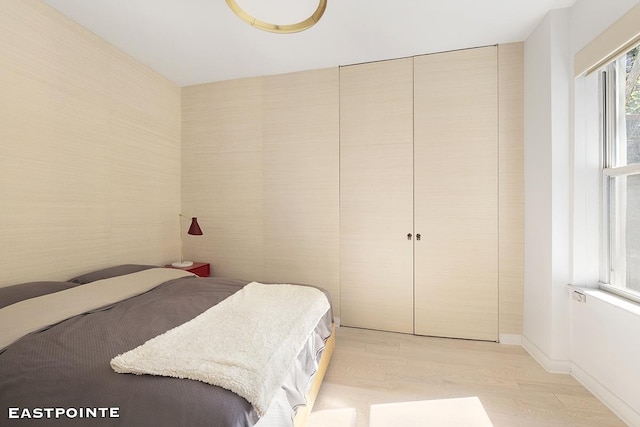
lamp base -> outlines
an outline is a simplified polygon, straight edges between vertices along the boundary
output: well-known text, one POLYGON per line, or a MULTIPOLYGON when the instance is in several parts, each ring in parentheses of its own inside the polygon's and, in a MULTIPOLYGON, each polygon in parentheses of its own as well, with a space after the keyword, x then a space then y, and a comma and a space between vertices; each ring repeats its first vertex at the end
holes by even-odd
POLYGON ((191 261, 177 261, 179 262, 174 262, 170 265, 173 267, 180 268, 184 268, 189 267, 193 265, 193 262, 191 261))

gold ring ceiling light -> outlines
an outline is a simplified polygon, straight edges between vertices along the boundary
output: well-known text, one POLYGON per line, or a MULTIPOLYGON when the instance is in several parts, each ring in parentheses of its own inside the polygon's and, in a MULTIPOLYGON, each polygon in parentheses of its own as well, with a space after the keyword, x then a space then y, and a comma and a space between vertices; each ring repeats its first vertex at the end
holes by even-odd
POLYGON ((250 25, 259 29, 270 32, 284 34, 298 32, 311 28, 314 25, 320 20, 324 13, 326 8, 327 0, 319 0, 318 6, 311 16, 297 23, 289 24, 274 24, 259 20, 245 12, 237 3, 236 0, 226 0, 226 3, 235 14, 250 25))

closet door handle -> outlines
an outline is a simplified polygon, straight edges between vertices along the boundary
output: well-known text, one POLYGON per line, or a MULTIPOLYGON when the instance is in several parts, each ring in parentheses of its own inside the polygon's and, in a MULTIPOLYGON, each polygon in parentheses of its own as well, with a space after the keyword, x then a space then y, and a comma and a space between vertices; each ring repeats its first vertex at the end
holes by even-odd
POLYGON ((416 240, 420 241, 421 239, 421 234, 417 233, 419 234, 416 234, 416 240))
POLYGON ((414 236, 410 233, 408 233, 407 236, 407 240, 412 240, 412 236, 414 236))

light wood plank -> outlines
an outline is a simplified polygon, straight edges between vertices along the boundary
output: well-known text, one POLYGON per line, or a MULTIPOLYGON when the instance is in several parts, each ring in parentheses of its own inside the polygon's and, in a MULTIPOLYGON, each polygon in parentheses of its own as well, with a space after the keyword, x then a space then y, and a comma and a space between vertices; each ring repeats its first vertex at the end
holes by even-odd
POLYGON ((330 414, 330 410, 351 409, 356 412, 356 427, 370 427, 370 405, 471 397, 478 397, 494 427, 538 426, 624 427, 624 423, 575 380, 569 375, 547 373, 521 346, 510 346, 489 342, 436 338, 341 327, 336 330, 336 346, 320 392, 314 406, 314 411, 330 414))
POLYGON ((402 332, 413 332, 413 241, 407 239, 407 234, 412 233, 413 215, 412 209, 413 95, 413 59, 403 59, 341 68, 340 73, 340 271, 342 305, 341 324, 402 332))
POLYGON ((498 107, 496 46, 415 57, 415 231, 423 237, 415 246, 415 334, 491 340, 498 340, 498 107))

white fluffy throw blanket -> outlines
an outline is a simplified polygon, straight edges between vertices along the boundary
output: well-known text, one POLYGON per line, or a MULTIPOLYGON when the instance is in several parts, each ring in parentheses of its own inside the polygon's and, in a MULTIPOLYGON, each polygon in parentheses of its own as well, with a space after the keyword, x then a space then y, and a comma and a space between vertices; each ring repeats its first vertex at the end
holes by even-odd
POLYGON ((327 299, 320 290, 310 287, 290 285, 268 285, 252 282, 234 294, 190 321, 152 339, 142 345, 111 360, 111 367, 118 373, 148 374, 191 379, 219 386, 232 391, 248 400, 260 416, 264 415, 290 367, 307 339, 329 307, 327 299))

